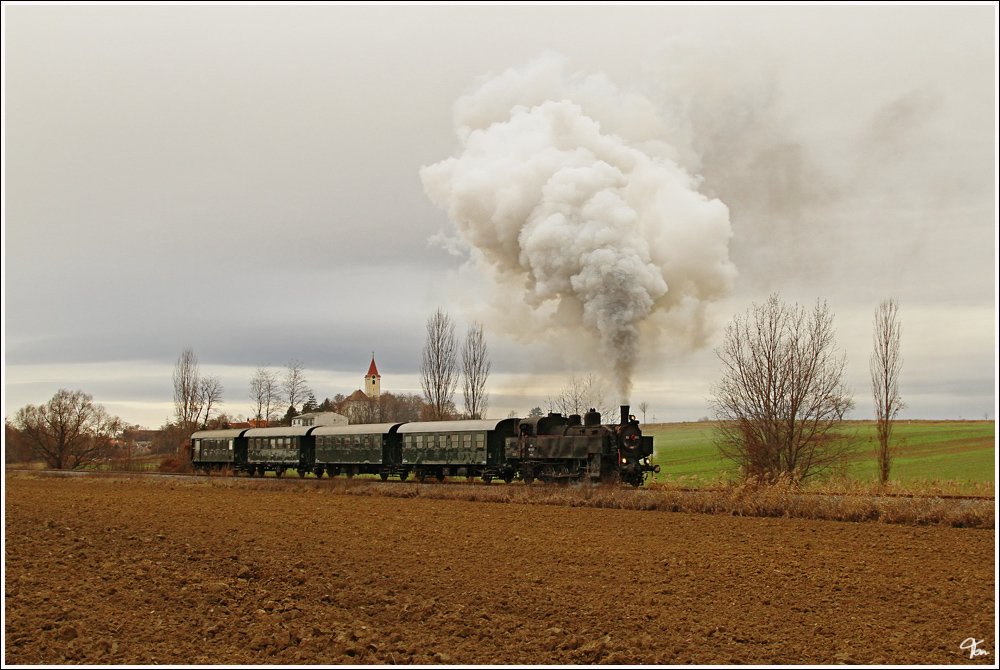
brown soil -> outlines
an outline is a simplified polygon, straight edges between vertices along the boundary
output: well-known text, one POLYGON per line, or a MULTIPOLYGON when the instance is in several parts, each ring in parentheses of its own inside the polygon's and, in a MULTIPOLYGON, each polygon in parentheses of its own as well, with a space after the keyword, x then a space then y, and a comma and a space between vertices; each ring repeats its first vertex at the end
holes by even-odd
POLYGON ((995 533, 991 530, 715 516, 693 514, 346 495, 321 486, 274 489, 213 485, 209 479, 174 481, 10 476, 5 477, 5 664, 169 664, 360 663, 543 664, 725 664, 907 664, 988 663, 995 661, 995 533), (984 653, 972 661, 960 645, 973 636, 984 653))

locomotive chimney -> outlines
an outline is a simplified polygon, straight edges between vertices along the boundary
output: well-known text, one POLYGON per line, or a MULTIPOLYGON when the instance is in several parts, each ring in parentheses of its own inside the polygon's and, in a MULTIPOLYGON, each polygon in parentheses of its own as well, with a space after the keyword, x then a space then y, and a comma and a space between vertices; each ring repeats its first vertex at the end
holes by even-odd
POLYGON ((620 405, 621 413, 621 421, 620 425, 624 426, 629 424, 629 415, 630 405, 620 405))

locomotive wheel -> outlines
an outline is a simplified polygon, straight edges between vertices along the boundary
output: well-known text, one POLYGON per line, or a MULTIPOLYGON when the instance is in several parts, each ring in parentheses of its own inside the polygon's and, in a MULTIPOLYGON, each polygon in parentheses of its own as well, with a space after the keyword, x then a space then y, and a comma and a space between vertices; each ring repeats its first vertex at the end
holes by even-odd
POLYGON ((279 478, 283 476, 284 472, 284 469, 279 467, 280 468, 277 468, 275 472, 275 476, 279 478))
POLYGON ((543 467, 539 478, 546 484, 551 484, 555 480, 555 476, 556 472, 554 466, 548 464, 543 467))
POLYGON ((304 478, 306 476, 307 472, 305 469, 299 469, 297 471, 300 477, 300 478, 304 478))
POLYGON ((322 478, 322 477, 324 473, 324 469, 321 467, 317 468, 314 473, 315 474, 317 478, 322 478))
POLYGON ((387 481, 389 477, 389 473, 385 472, 380 472, 380 477, 382 481, 387 481))
POLYGON ((401 482, 406 480, 409 476, 409 472, 405 470, 404 470, 399 473, 399 478, 401 482))
POLYGON ((482 477, 482 481, 487 484, 491 483, 493 478, 492 475, 484 474, 482 477))

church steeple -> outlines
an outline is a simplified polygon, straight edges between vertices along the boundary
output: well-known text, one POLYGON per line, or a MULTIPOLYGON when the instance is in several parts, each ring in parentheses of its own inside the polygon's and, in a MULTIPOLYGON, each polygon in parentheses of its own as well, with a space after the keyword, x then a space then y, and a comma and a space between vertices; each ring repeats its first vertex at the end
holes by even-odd
POLYGON ((365 377, 365 394, 370 398, 377 398, 380 393, 380 376, 377 369, 373 353, 371 363, 368 372, 365 377))

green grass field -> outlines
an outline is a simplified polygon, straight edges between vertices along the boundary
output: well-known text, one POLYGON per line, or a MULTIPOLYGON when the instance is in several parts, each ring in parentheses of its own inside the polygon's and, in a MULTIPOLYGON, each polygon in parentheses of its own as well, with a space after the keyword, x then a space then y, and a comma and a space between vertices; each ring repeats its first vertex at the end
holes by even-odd
MULTIPOLYGON (((919 480, 935 480, 982 483, 995 482, 996 462, 995 439, 995 423, 987 421, 898 421, 895 426, 893 436, 894 456, 889 479, 904 482, 919 480)), ((737 469, 733 463, 721 459, 713 442, 714 422, 692 422, 667 424, 649 424, 643 426, 644 434, 654 436, 654 462, 661 466, 661 476, 667 474, 674 478, 696 476, 700 479, 714 479, 723 472, 734 473, 737 469)), ((874 480, 877 475, 874 422, 868 421, 847 422, 846 434, 853 436, 851 452, 843 464, 834 474, 841 477, 866 481, 874 480)))

